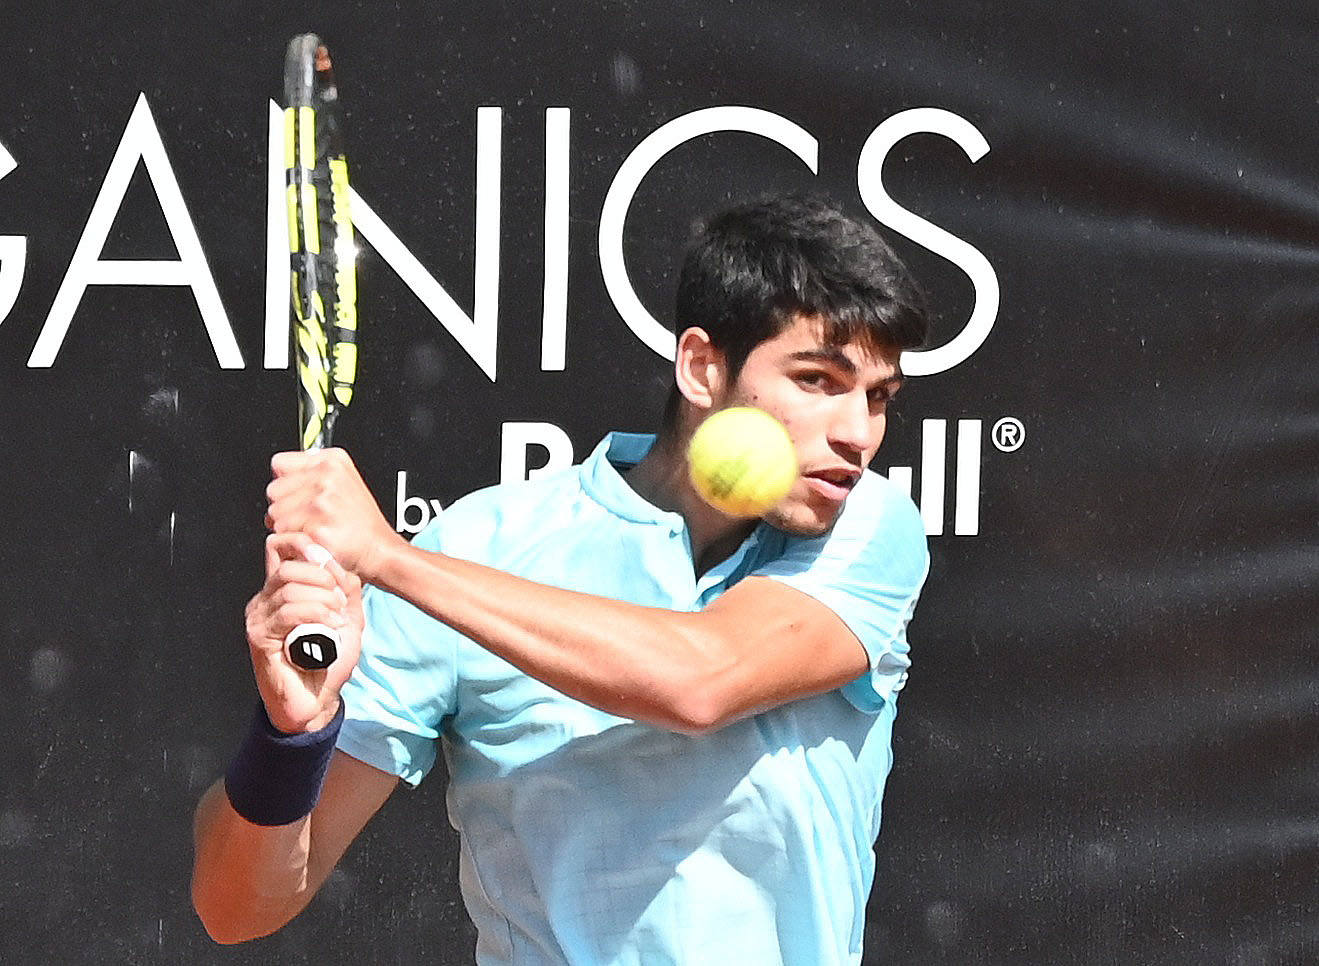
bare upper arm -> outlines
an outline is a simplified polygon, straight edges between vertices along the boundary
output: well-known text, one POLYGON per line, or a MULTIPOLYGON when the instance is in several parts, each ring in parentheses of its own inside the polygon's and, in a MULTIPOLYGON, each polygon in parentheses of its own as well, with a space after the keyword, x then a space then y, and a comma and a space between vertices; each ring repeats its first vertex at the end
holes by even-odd
POLYGON ((836 689, 864 673, 870 664, 867 653, 855 634, 832 609, 800 590, 768 577, 749 577, 736 584, 701 612, 701 618, 721 642, 723 656, 709 686, 707 716, 711 729, 743 716, 776 707, 787 702, 836 689))

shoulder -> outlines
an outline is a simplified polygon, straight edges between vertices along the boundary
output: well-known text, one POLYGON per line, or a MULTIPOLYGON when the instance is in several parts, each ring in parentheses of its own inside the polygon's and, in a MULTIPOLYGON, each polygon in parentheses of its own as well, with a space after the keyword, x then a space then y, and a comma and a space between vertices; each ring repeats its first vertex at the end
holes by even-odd
POLYGON ((834 526, 825 534, 813 538, 787 537, 785 550, 796 548, 814 551, 827 558, 846 559, 882 554, 886 558, 909 557, 923 568, 927 552, 927 542, 920 513, 908 494, 883 476, 867 470, 849 496, 834 526))
POLYGON ((907 493, 876 473, 867 471, 854 489, 833 527, 823 535, 806 537, 772 531, 761 542, 759 551, 751 562, 751 573, 776 577, 800 587, 816 585, 871 585, 878 582, 895 590, 914 593, 923 583, 930 563, 922 518, 907 493))
POLYGON ((907 492, 886 478, 867 469, 847 501, 834 527, 825 535, 824 540, 859 541, 881 544, 891 550, 903 549, 923 555, 926 551, 926 539, 923 521, 919 511, 907 492))

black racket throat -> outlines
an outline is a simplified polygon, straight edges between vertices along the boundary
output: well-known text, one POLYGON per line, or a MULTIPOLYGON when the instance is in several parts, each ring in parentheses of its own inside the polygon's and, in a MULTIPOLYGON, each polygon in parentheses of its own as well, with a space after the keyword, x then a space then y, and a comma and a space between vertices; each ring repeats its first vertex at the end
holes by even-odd
POLYGON ((332 428, 338 412, 350 404, 357 370, 356 249, 349 198, 350 194, 339 97, 328 48, 315 33, 295 36, 288 46, 285 64, 285 158, 293 320, 291 340, 298 378, 300 448, 305 450, 330 445, 332 428))

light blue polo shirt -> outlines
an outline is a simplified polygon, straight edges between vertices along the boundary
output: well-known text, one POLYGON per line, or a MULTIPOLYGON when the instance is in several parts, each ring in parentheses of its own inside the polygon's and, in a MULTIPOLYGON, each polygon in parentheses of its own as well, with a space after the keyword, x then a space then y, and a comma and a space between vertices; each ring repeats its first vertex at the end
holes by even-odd
POLYGON ((372 589, 366 594, 367 630, 360 665, 343 691, 348 714, 338 744, 344 752, 416 785, 443 748, 450 777, 448 814, 461 835, 460 883, 479 934, 476 957, 480 964, 826 964, 859 962, 896 707, 909 664, 905 630, 929 564, 923 527, 911 499, 880 476, 866 472, 829 535, 795 539, 762 523, 730 558, 698 578, 683 518, 643 501, 618 472, 642 459, 653 438, 613 433, 579 466, 530 482, 484 489, 455 503, 415 540, 418 546, 494 566, 535 581, 650 606, 686 611, 698 610, 742 577, 767 574, 823 601, 854 630, 870 656, 870 671, 837 691, 791 703, 698 737, 680 735, 596 710, 546 686, 394 596, 372 589))

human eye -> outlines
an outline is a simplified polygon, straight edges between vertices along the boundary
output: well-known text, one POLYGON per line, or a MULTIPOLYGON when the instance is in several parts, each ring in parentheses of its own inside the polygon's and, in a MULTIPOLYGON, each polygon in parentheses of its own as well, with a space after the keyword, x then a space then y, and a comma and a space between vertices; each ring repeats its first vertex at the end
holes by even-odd
POLYGON ((897 393, 898 386, 890 384, 884 384, 870 390, 867 394, 870 407, 873 411, 881 411, 885 409, 897 393))
POLYGON ((800 385, 813 391, 824 392, 837 392, 840 388, 838 380, 830 373, 821 369, 801 370, 794 375, 794 380, 800 385))

